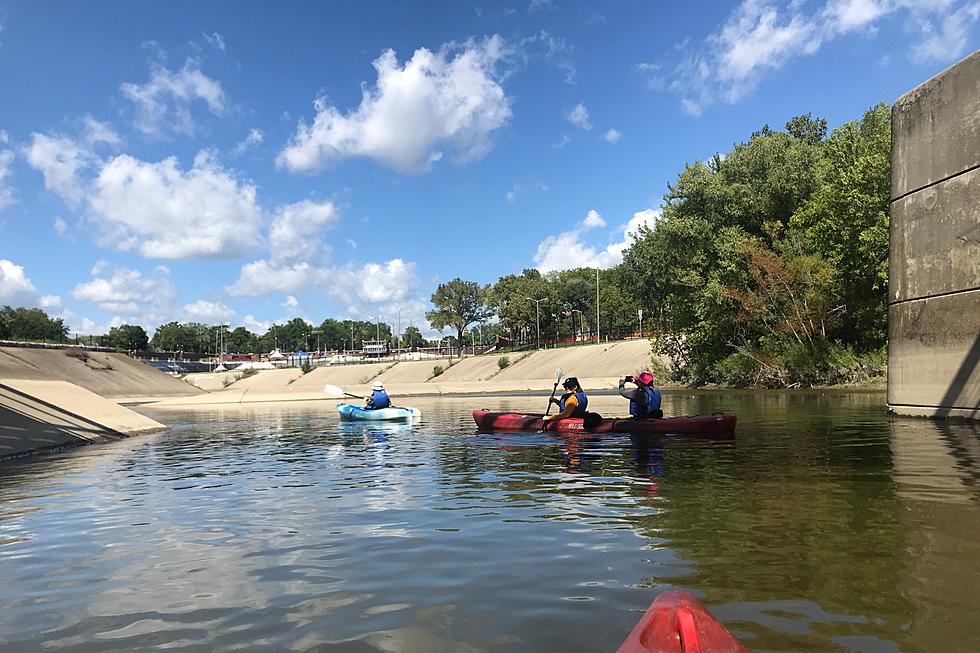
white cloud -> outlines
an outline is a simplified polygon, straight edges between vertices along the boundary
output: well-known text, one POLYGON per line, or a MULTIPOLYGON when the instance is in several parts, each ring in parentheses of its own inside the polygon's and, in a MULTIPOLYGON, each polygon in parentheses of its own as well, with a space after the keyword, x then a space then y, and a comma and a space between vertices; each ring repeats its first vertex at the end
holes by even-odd
POLYGON ((541 30, 538 34, 522 39, 519 44, 521 53, 526 60, 530 58, 541 58, 544 62, 557 68, 566 74, 564 80, 567 84, 574 84, 577 71, 572 59, 573 47, 563 38, 555 36, 545 30, 541 30))
POLYGON ((53 223, 53 226, 56 232, 59 236, 64 237, 67 232, 69 227, 66 221, 60 217, 56 217, 53 223))
POLYGON ((247 314, 242 320, 240 325, 252 332, 261 335, 267 333, 272 326, 272 322, 259 320, 252 314, 247 314))
POLYGON ((124 268, 112 268, 103 260, 92 269, 93 280, 75 285, 71 295, 77 300, 94 302, 100 308, 113 314, 111 324, 133 323, 152 328, 167 320, 173 319, 175 305, 178 293, 175 285, 171 282, 168 268, 158 265, 150 275, 144 276, 140 271, 124 268))
POLYGON ((559 142, 558 142, 553 145, 553 148, 558 149, 562 149, 572 142, 572 138, 567 135, 563 135, 559 142))
POLYGON ((287 295, 285 301, 280 305, 284 308, 291 309, 295 309, 299 307, 299 302, 295 296, 291 295, 287 295))
POLYGON ((59 312, 64 309, 61 297, 56 295, 47 295, 40 297, 39 302, 40 307, 49 313, 54 312, 59 312))
POLYGON ((415 266, 414 262, 406 262, 399 258, 395 258, 383 263, 367 263, 359 267, 349 266, 332 270, 330 274, 330 284, 326 292, 349 304, 357 300, 372 303, 401 300, 407 298, 416 285, 415 266))
POLYGON ((221 302, 214 302, 203 300, 199 300, 191 304, 187 304, 182 307, 185 315, 188 320, 206 323, 223 323, 230 322, 235 315, 235 311, 221 302))
POLYGON ((120 88, 124 96, 134 103, 136 109, 135 126, 147 136, 160 137, 171 131, 187 135, 192 135, 196 127, 191 115, 191 104, 196 101, 203 101, 214 115, 222 115, 225 109, 225 96, 221 83, 202 73, 199 60, 188 59, 179 71, 171 71, 162 63, 151 64, 150 78, 145 84, 123 83, 120 88))
POLYGON ((249 149, 262 143, 264 139, 264 134, 260 129, 252 128, 244 140, 238 143, 232 150, 232 155, 240 155, 249 149))
POLYGON ((596 210, 590 209, 587 214, 580 224, 583 229, 601 228, 606 226, 606 222, 596 210))
POLYGON ((289 264, 272 262, 262 259, 242 265, 238 279, 233 285, 225 287, 225 291, 232 296, 254 296, 282 292, 293 294, 308 290, 321 284, 327 279, 327 269, 304 262, 289 264))
POLYGON ((614 128, 610 128, 603 136, 602 138, 609 143, 614 144, 618 143, 622 136, 620 132, 614 128))
POLYGON ((225 52, 226 46, 225 41, 223 37, 220 33, 214 32, 210 34, 204 33, 203 35, 205 39, 209 44, 218 49, 225 52))
MULTIPOLYGON (((0 209, 15 203, 13 188, 9 185, 8 178, 11 173, 11 166, 14 159, 14 152, 7 149, 0 149, 0 209)), ((0 145, 8 143, 8 134, 4 131, 0 131, 0 145)))
POLYGON ((661 65, 654 63, 644 62, 634 66, 634 71, 643 78, 646 86, 652 90, 661 91, 666 88, 667 82, 661 65))
POLYGON ((535 12, 549 9, 553 7, 553 0, 531 0, 529 4, 527 9, 528 13, 533 13, 535 12))
POLYGON ((510 190, 505 194, 505 198, 508 204, 514 204, 518 196, 522 189, 521 185, 515 183, 510 190))
POLYGON ((157 163, 148 163, 127 155, 112 157, 101 169, 94 183, 89 200, 92 214, 103 228, 102 242, 121 250, 137 249, 146 258, 173 258, 232 257, 256 248, 264 214, 256 199, 255 185, 240 181, 222 168, 209 152, 201 151, 195 158, 192 169, 182 171, 174 156, 157 163))
POLYGON ((122 144, 122 140, 107 123, 99 121, 88 114, 82 118, 84 133, 84 140, 89 146, 93 146, 103 143, 113 146, 118 146, 122 144))
POLYGON ((587 130, 591 130, 592 126, 587 108, 580 102, 566 114, 566 120, 577 127, 587 130))
POLYGON ((0 305, 21 306, 33 306, 39 301, 38 293, 32 282, 27 276, 23 267, 15 264, 7 259, 0 259, 0 305))
POLYGON ((806 3, 794 1, 783 7, 769 0, 744 0, 731 13, 723 26, 699 45, 682 44, 678 49, 684 54, 669 85, 663 84, 659 64, 641 63, 634 68, 647 79, 651 88, 669 88, 680 96, 683 110, 693 116, 700 116, 706 107, 719 100, 735 103, 753 91, 768 71, 780 69, 795 58, 814 54, 827 42, 853 32, 874 33, 875 23, 887 15, 902 11, 911 17, 905 26, 918 25, 923 37, 922 41, 909 49, 912 59, 950 61, 962 55, 967 47, 969 26, 980 17, 980 2, 972 0, 954 10, 955 0, 828 0, 808 14, 806 3))
POLYGON ((315 103, 316 115, 311 126, 301 121, 291 142, 277 157, 277 165, 298 173, 312 173, 331 163, 352 157, 366 157, 406 174, 420 174, 428 171, 447 151, 460 163, 484 157, 492 149, 491 134, 511 117, 510 101, 501 86, 497 66, 510 54, 503 40, 496 35, 477 42, 444 44, 436 53, 420 47, 402 67, 391 49, 372 62, 378 74, 374 87, 364 87, 359 108, 345 114, 320 97, 315 103))
POLYGON ((622 262, 623 252, 630 246, 642 227, 653 228, 660 215, 660 210, 647 209, 636 213, 627 223, 617 228, 609 237, 616 239, 600 251, 596 246, 583 242, 584 231, 593 226, 605 226, 605 221, 594 211, 590 211, 586 218, 574 229, 556 236, 550 236, 540 243, 534 256, 535 265, 542 273, 582 267, 610 268, 622 262), (594 213, 598 219, 589 220, 594 213))
POLYGON ((23 149, 24 155, 30 165, 41 172, 44 178, 45 187, 56 194, 70 206, 77 207, 84 198, 86 190, 79 176, 96 161, 94 155, 70 138, 61 136, 51 136, 33 132, 31 145, 23 149))
POLYGON ((822 13, 832 30, 842 33, 862 28, 866 25, 873 22, 886 13, 888 9, 885 2, 881 0, 830 0, 826 5, 822 13))
POLYGON ((300 202, 279 207, 274 217, 269 230, 269 243, 271 256, 274 261, 291 261, 308 259, 317 256, 319 251, 319 243, 314 237, 321 231, 338 221, 338 212, 334 204, 328 201, 319 203, 308 200, 300 202))
POLYGON ((966 50, 970 28, 980 17, 980 2, 971 2, 940 19, 938 29, 933 28, 930 23, 925 23, 924 34, 924 39, 912 49, 912 58, 918 61, 947 61, 957 57, 966 50))

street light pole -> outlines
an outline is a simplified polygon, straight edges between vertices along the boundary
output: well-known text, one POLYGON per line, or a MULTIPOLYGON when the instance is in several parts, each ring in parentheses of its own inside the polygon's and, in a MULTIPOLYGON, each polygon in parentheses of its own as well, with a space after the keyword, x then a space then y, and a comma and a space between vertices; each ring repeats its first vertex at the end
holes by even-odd
POLYGON ((531 298, 526 298, 530 301, 535 302, 536 308, 536 323, 537 345, 537 349, 540 349, 540 319, 539 310, 540 302, 548 298, 537 299, 531 298))
POLYGON ((600 334, 599 317, 600 313, 599 304, 599 269, 597 266, 596 271, 596 339, 597 345, 600 341, 600 334))

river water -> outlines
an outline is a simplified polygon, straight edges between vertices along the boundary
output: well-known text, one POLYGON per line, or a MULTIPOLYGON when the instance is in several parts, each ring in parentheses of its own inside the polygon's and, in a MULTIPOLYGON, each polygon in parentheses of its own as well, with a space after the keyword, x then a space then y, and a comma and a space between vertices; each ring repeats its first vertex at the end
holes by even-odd
MULTIPOLYGON (((421 425, 383 428, 339 423, 328 403, 148 414, 173 426, 164 433, 0 465, 0 651, 181 651, 524 652, 615 651, 652 599, 665 588, 688 589, 755 651, 860 651, 870 653, 980 651, 980 436, 973 425, 888 418, 882 393, 666 392, 664 406, 668 415, 736 411, 740 420, 734 441, 687 438, 563 437, 540 434, 477 434, 469 414, 473 407, 540 408, 541 398, 451 398, 411 401, 425 412, 421 425)), ((618 397, 595 397, 592 406, 608 414, 623 410, 618 397)))

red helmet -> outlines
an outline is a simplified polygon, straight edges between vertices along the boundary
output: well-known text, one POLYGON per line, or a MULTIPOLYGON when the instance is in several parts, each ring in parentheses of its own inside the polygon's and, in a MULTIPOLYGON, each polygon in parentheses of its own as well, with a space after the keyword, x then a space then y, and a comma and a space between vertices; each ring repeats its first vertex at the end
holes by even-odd
POLYGON ((656 379, 649 371, 643 371, 636 377, 636 381, 645 385, 648 385, 656 379))

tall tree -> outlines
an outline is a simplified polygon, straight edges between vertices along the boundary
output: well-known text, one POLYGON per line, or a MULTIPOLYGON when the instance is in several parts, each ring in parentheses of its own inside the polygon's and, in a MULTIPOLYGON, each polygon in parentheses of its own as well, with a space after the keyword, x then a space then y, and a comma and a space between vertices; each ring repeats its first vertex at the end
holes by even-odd
POLYGON ((68 327, 61 318, 51 319, 42 309, 21 307, 15 308, 4 306, 0 311, 0 333, 5 333, 4 337, 16 340, 33 341, 47 341, 62 342, 66 339, 68 332, 68 327))
POLYGON ((411 348, 425 346, 425 340, 417 327, 413 326, 409 326, 403 332, 401 340, 401 346, 411 348))
POLYGON ((492 315, 492 311, 487 305, 487 289, 474 282, 464 281, 457 277, 450 281, 439 285, 431 297, 435 310, 426 313, 426 318, 435 329, 451 327, 457 330, 457 342, 462 342, 464 330, 471 324, 486 319, 492 315))
POLYGON ((111 327, 107 337, 111 346, 119 349, 145 351, 148 347, 149 340, 146 332, 141 326, 135 325, 124 324, 116 327, 111 327))

